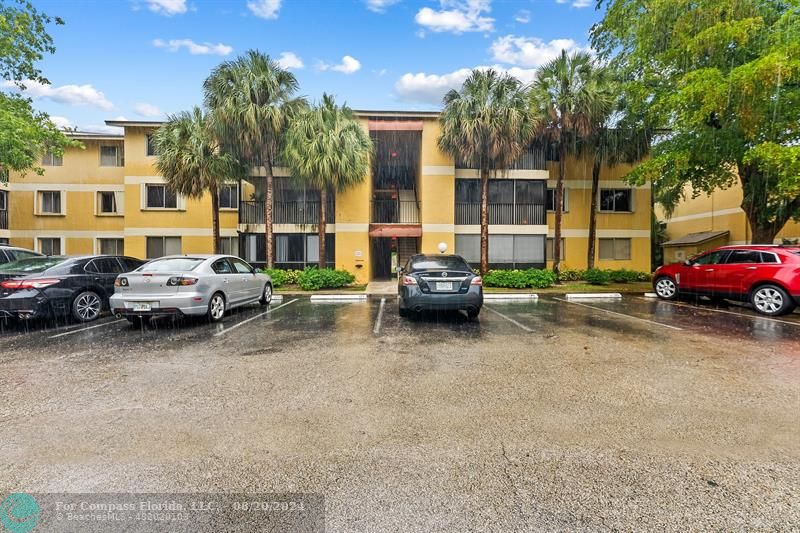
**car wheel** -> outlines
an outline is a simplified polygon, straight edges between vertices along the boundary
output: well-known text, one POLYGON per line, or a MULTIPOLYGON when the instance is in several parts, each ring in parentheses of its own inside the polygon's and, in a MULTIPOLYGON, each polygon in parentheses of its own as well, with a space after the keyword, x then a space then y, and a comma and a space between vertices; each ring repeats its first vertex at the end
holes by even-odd
POLYGON ((217 322, 221 321, 225 313, 225 297, 220 293, 215 293, 210 299, 208 308, 207 317, 210 322, 217 322))
POLYGON ((271 303, 273 294, 273 289, 271 284, 267 283, 263 290, 262 296, 259 302, 262 305, 267 305, 271 303))
POLYGON ((468 310, 467 313, 469 320, 474 320, 478 318, 480 312, 480 308, 476 310, 468 310))
POLYGON ((404 318, 409 316, 409 310, 405 308, 400 307, 398 311, 400 317, 404 317, 404 318))
POLYGON ((762 285, 751 292, 751 302, 756 311, 762 314, 773 316, 781 315, 790 312, 794 309, 795 304, 785 290, 776 285, 762 285))
POLYGON ((662 276, 657 279, 654 285, 655 292, 659 298, 667 300, 674 300, 677 296, 678 293, 677 286, 672 278, 666 276, 662 276))
POLYGON ((150 322, 151 316, 131 316, 129 315, 125 317, 127 321, 133 325, 138 327, 142 327, 146 325, 150 322))
POLYGON ((98 318, 102 310, 103 304, 101 297, 96 293, 92 291, 84 291, 77 296, 73 301, 71 312, 73 317, 80 322, 89 322, 98 318))

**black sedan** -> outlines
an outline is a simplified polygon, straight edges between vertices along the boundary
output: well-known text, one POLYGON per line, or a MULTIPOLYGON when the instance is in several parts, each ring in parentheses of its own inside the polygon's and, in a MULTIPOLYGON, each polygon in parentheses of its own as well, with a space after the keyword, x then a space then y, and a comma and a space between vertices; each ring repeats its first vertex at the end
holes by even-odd
POLYGON ((0 318, 13 318, 25 320, 39 318, 70 317, 83 323, 95 320, 108 305, 108 300, 114 291, 114 281, 119 274, 132 271, 145 263, 141 260, 122 256, 89 256, 68 258, 59 256, 31 257, 0 266, 0 318))
POLYGON ((482 278, 474 273, 465 260, 459 255, 413 255, 400 271, 399 286, 399 312, 402 317, 428 310, 464 310, 471 320, 479 315, 483 302, 482 278))

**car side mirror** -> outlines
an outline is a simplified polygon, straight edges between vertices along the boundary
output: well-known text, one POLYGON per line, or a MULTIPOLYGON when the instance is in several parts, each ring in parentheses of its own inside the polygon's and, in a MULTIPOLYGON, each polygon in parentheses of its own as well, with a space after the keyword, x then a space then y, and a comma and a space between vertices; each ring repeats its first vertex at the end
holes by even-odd
POLYGON ((692 261, 687 259, 682 263, 686 266, 691 266, 693 265, 692 261))

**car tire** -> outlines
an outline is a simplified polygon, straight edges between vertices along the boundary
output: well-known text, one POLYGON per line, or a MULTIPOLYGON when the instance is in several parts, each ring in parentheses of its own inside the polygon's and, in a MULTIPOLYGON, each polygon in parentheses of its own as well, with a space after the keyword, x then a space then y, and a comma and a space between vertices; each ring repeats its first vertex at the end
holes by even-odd
POLYGON ((469 310, 467 311, 467 315, 469 320, 473 321, 477 319, 480 313, 480 309, 476 309, 478 310, 469 310))
POLYGON ((658 297, 665 300, 675 300, 678 295, 678 290, 677 285, 671 277, 667 276, 662 276, 657 278, 654 284, 654 289, 658 297))
POLYGON ((103 307, 103 300, 95 291, 83 291, 76 296, 73 301, 71 307, 71 314, 74 319, 80 322, 90 322, 96 320, 101 314, 103 307))
POLYGON ((405 318, 409 316, 409 310, 405 308, 401 307, 400 306, 398 311, 400 317, 405 318))
POLYGON ((271 283, 266 283, 262 292, 262 296, 259 302, 263 307, 271 303, 273 295, 273 288, 271 283))
POLYGON ((223 294, 219 292, 213 294, 209 301, 207 315, 208 321, 212 323, 220 322, 223 318, 225 313, 225 298, 223 294))
POLYGON ((151 317, 149 316, 133 316, 127 315, 129 316, 125 316, 126 320, 133 325, 138 327, 142 327, 147 325, 150 321, 151 317))
POLYGON ((780 286, 770 284, 766 284, 755 288, 751 291, 750 300, 755 310, 759 313, 770 316, 779 316, 793 311, 796 305, 787 292, 780 286))

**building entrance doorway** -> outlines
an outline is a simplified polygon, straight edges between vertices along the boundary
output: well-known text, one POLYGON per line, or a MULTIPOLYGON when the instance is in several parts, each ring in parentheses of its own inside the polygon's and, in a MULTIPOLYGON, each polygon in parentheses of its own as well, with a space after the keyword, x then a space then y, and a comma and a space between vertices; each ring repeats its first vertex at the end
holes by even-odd
POLYGON ((403 266, 412 255, 418 253, 418 238, 414 237, 372 237, 372 267, 374 280, 385 280, 392 279, 396 276, 396 272, 395 268, 403 266))

